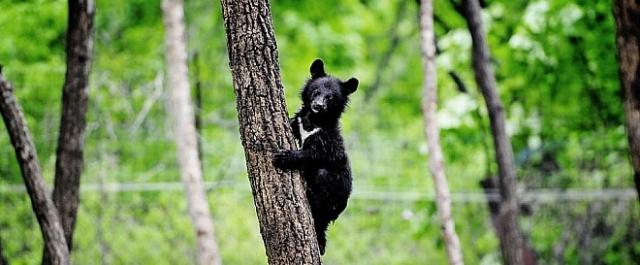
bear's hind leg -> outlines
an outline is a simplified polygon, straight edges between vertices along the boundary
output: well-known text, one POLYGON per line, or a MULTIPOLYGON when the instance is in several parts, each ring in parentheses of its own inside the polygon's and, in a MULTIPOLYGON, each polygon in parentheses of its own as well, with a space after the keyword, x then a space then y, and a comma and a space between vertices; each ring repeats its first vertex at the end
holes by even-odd
POLYGON ((326 247, 326 241, 327 243, 326 236, 326 232, 330 221, 326 221, 322 219, 318 219, 320 220, 314 220, 314 224, 318 243, 321 255, 324 255, 326 247))

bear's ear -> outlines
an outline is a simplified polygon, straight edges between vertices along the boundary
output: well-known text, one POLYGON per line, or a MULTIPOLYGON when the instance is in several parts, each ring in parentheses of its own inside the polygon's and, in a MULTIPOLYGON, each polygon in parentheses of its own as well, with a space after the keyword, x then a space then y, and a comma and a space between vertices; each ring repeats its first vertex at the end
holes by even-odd
POLYGON ((326 73, 325 73, 323 61, 319 59, 316 59, 312 64, 310 68, 310 71, 312 79, 313 79, 326 76, 326 73))
POLYGON ((342 83, 341 86, 343 93, 343 94, 348 95, 356 91, 359 84, 359 81, 355 78, 351 78, 345 82, 342 83))

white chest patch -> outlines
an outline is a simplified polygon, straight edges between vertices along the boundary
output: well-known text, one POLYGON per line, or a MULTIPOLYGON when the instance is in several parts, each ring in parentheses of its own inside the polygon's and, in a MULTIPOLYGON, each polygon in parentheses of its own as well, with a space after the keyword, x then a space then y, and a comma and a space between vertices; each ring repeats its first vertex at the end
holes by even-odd
POLYGON ((305 130, 302 122, 301 118, 298 118, 299 129, 301 140, 301 146, 305 146, 304 145, 306 139, 321 130, 319 129, 321 128, 314 128, 313 130, 309 131, 305 130))

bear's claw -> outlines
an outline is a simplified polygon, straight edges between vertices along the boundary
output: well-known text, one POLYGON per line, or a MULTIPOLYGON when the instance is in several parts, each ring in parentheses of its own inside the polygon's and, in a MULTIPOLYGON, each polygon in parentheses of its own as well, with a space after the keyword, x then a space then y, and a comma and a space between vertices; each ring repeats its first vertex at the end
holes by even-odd
POLYGON ((273 153, 272 164, 276 167, 282 169, 287 169, 289 164, 290 164, 290 154, 288 150, 280 150, 273 153))

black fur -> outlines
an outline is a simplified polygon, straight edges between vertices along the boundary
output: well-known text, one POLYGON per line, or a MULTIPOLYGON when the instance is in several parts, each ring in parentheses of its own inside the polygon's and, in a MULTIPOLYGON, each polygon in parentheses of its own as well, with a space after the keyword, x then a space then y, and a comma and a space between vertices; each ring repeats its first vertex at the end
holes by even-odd
POLYGON ((317 58, 310 67, 311 77, 305 85, 301 93, 302 107, 289 121, 301 150, 283 150, 276 153, 273 160, 275 166, 282 169, 300 170, 307 183, 306 192, 311 209, 321 254, 325 254, 326 240, 326 231, 330 222, 334 221, 345 208, 352 189, 352 180, 350 167, 339 126, 339 120, 348 103, 348 96, 357 90, 358 80, 354 78, 344 82, 325 73, 323 62, 317 58), (304 139, 305 131, 314 133, 304 139), (304 131, 299 130, 301 125, 304 131))

